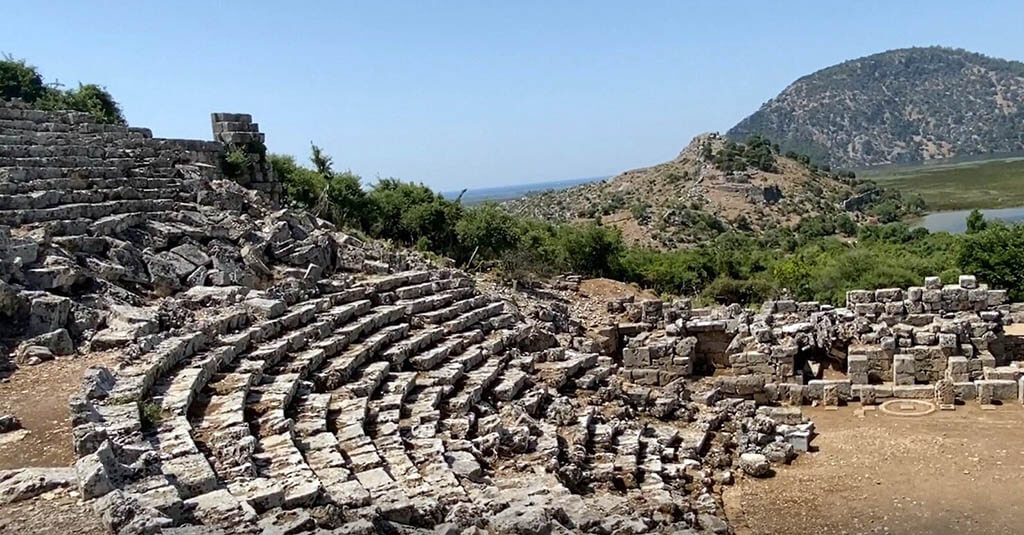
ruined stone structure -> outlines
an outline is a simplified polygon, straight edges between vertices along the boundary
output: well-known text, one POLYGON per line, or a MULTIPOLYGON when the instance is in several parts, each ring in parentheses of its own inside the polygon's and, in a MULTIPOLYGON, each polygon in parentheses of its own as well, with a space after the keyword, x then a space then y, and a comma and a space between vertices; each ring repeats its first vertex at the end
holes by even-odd
POLYGON ((939 399, 942 405, 950 405, 950 391, 960 401, 978 399, 984 403, 1023 399, 1024 355, 1019 337, 1006 335, 1002 327, 1012 323, 1020 305, 1006 303, 1006 292, 979 285, 973 276, 961 276, 957 284, 942 285, 937 277, 928 277, 922 287, 848 292, 846 307, 836 308, 812 302, 776 301, 765 303, 756 315, 737 307, 696 311, 687 309, 664 318, 660 325, 650 322, 634 334, 635 324, 619 324, 627 329, 622 360, 628 374, 660 383, 691 372, 716 373, 716 383, 724 394, 792 404, 808 401, 830 402, 834 391, 842 401, 859 399, 868 405, 885 398, 939 399), (725 352, 699 352, 700 346, 721 346, 722 340, 729 340, 725 352))
POLYGON ((726 532, 720 489, 740 473, 760 478, 807 447, 814 428, 794 408, 764 407, 688 380, 689 375, 726 362, 733 320, 702 319, 684 303, 622 305, 636 320, 598 339, 587 337, 564 310, 550 309, 535 316, 478 291, 465 273, 436 267, 415 254, 361 242, 306 213, 277 207, 273 197, 280 189, 264 159, 263 136, 247 114, 213 114, 214 141, 164 140, 143 129, 95 124, 85 113, 34 111, 13 103, 0 104, 0 332, 15 366, 27 366, 79 352, 117 350, 119 366, 91 369, 71 403, 77 486, 112 533, 548 533, 726 532), (684 316, 688 333, 705 330, 706 336, 644 351, 644 334, 684 316), (622 367, 624 354, 644 371, 622 367))

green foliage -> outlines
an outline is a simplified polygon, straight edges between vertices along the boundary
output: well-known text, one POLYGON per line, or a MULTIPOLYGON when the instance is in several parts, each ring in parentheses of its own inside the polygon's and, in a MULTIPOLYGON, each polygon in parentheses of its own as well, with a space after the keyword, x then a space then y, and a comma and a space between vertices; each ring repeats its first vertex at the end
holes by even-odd
POLYGON ((576 272, 596 276, 612 276, 617 258, 623 249, 622 237, 618 229, 606 227, 592 223, 576 226, 569 225, 561 226, 556 236, 557 242, 564 255, 564 261, 568 268, 576 272))
POLYGON ((320 174, 310 169, 298 165, 293 157, 288 155, 270 154, 269 161, 278 179, 284 184, 286 196, 303 208, 310 209, 314 207, 322 192, 326 188, 327 182, 320 174))
POLYGON ((63 90, 55 85, 46 85, 35 67, 28 64, 22 59, 16 59, 6 54, 0 62, 0 98, 7 100, 17 98, 39 109, 50 110, 72 110, 89 113, 100 123, 126 125, 121 108, 111 95, 103 88, 94 84, 79 84, 77 88, 63 90))
POLYGON ((737 171, 744 171, 750 166, 766 172, 777 172, 776 152, 773 148, 773 144, 769 140, 758 135, 753 135, 748 138, 745 144, 738 144, 727 140, 722 149, 714 155, 714 162, 717 168, 726 172, 737 171))
POLYGON ((983 228, 965 237, 957 255, 958 264, 965 273, 971 273, 996 287, 1008 289, 1009 298, 1014 301, 1024 300, 1024 225, 1009 226, 996 222, 990 222, 983 228))
POLYGON ((79 84, 78 88, 63 90, 52 89, 35 103, 38 108, 46 110, 74 110, 88 113, 94 117, 99 123, 125 125, 126 123, 119 105, 105 89, 94 84, 79 84))
POLYGON ((139 404, 140 418, 143 428, 154 428, 162 421, 164 417, 159 404, 148 400, 139 404))
POLYGON ((368 208, 371 213, 365 224, 370 235, 393 240, 398 243, 409 245, 420 241, 433 251, 464 262, 472 251, 466 252, 459 244, 456 232, 456 226, 462 217, 464 208, 459 202, 446 200, 426 186, 390 178, 378 181, 368 193, 368 208))
POLYGON ((847 290, 919 285, 925 276, 937 274, 947 279, 962 272, 973 272, 989 284, 1010 289, 1016 298, 1024 298, 1024 228, 990 224, 966 237, 936 234, 901 223, 859 226, 847 214, 806 216, 796 228, 775 227, 756 235, 727 231, 722 223, 705 213, 682 208, 671 211, 670 216, 708 227, 707 239, 689 248, 668 251, 626 246, 618 229, 593 222, 582 224, 559 224, 513 216, 494 203, 465 207, 457 200, 448 200, 423 185, 390 178, 380 180, 368 190, 362 189, 358 175, 333 172, 329 157, 320 151, 316 170, 304 168, 288 156, 270 155, 270 161, 294 203, 313 208, 326 199, 331 209, 325 214, 334 222, 371 236, 447 257, 464 266, 476 250, 472 265, 494 267, 502 279, 528 282, 535 277, 570 271, 589 276, 613 277, 667 294, 697 297, 707 301, 753 303, 783 295, 802 300, 815 300, 836 305, 843 304, 847 290), (838 239, 837 233, 856 239, 838 239))
POLYGON ((248 154, 239 148, 234 148, 227 153, 224 158, 224 173, 230 178, 236 178, 242 175, 251 162, 248 154))
POLYGON ((975 234, 984 231, 987 225, 983 215, 978 209, 973 209, 966 219, 966 234, 975 234))
POLYGON ((465 210, 462 219, 455 224, 456 233, 461 247, 471 250, 477 250, 479 255, 485 258, 497 258, 518 246, 524 229, 514 217, 493 203, 488 203, 465 210))
POLYGON ((50 90, 44 84, 41 76, 35 67, 28 64, 22 59, 16 59, 6 54, 0 64, 0 99, 9 100, 17 98, 31 104, 43 97, 50 90))

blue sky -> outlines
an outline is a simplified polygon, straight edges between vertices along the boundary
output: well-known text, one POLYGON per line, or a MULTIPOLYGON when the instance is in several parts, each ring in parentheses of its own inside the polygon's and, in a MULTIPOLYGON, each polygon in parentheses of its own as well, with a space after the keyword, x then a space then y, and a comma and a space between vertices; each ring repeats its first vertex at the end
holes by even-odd
POLYGON ((1009 59, 1024 59, 1024 2, 867 1, 563 2, 542 1, 390 2, 11 2, 4 0, 0 20, 0 50, 36 64, 48 80, 104 84, 122 104, 130 124, 151 127, 157 136, 208 139, 210 111, 250 112, 266 133, 270 150, 307 158, 310 140, 324 146, 340 168, 350 168, 372 183, 378 175, 419 181, 444 190, 606 175, 670 159, 697 133, 727 129, 800 76, 841 61, 893 48, 940 43, 1009 59))

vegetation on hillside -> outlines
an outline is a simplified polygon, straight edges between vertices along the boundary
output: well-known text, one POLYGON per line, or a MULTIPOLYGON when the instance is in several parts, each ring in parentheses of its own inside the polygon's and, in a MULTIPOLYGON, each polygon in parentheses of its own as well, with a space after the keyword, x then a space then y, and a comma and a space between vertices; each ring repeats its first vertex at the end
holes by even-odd
POLYGON ((860 167, 877 164, 914 162, 952 156, 1024 151, 1024 134, 1019 126, 1024 120, 1024 63, 993 58, 959 49, 929 47, 894 50, 844 62, 800 78, 726 133, 733 140, 743 140, 756 133, 779 142, 782 149, 808 154, 817 162, 846 167, 860 167))
POLYGON ((20 59, 6 55, 0 61, 0 98, 5 100, 20 99, 37 109, 48 110, 72 110, 90 113, 99 123, 112 124, 126 124, 120 106, 105 88, 94 84, 80 84, 76 87, 66 89, 55 83, 45 83, 37 68, 20 59))
MULTIPOLYGON (((285 183, 289 197, 300 206, 319 211, 334 222, 371 236, 452 258, 461 266, 494 268, 506 278, 523 281, 564 272, 611 277, 671 295, 694 296, 708 302, 754 303, 781 296, 843 305, 847 289, 919 285, 925 276, 938 274, 952 282, 962 272, 970 272, 999 287, 1010 289, 1014 299, 1024 298, 1024 229, 975 219, 970 235, 958 236, 909 228, 905 223, 859 225, 846 214, 810 216, 794 228, 779 227, 759 235, 725 230, 714 238, 691 247, 668 251, 626 245, 618 229, 593 222, 555 224, 537 219, 512 215, 493 203, 464 207, 459 200, 447 200, 424 185, 385 178, 363 190, 358 177, 348 172, 339 175, 321 164, 319 170, 298 165, 292 157, 271 155, 276 172, 285 183)), ((322 163, 325 155, 317 149, 315 159, 322 163)))
POLYGON ((695 138, 674 160, 650 167, 625 172, 607 181, 542 193, 503 203, 514 214, 562 222, 595 219, 622 229, 627 243, 669 250, 703 243, 729 231, 759 234, 779 228, 791 228, 807 218, 852 219, 856 222, 893 222, 921 212, 925 206, 919 197, 882 187, 874 182, 859 179, 855 173, 815 164, 809 156, 789 151, 781 154, 781 147, 767 139, 756 135, 739 143, 714 134, 705 134, 695 138))

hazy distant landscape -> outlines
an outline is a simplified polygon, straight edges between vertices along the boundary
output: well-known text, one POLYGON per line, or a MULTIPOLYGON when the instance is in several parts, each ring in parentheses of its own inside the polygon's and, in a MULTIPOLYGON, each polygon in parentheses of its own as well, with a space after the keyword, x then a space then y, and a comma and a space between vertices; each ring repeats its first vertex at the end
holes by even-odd
POLYGON ((606 180, 609 176, 594 177, 570 179, 502 186, 487 188, 467 188, 464 193, 460 191, 446 191, 441 194, 446 198, 452 200, 461 197, 462 202, 466 204, 475 204, 490 201, 500 201, 518 198, 525 195, 547 191, 563 189, 583 184, 606 180))

